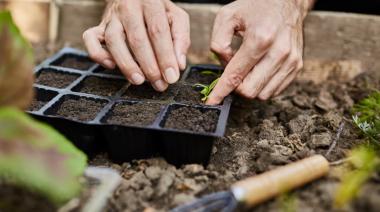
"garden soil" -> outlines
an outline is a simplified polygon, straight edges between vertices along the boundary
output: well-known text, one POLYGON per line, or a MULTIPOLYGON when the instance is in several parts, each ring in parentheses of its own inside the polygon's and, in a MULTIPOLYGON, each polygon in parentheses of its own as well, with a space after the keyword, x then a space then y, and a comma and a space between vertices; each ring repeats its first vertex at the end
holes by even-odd
MULTIPOLYGON (((338 161, 344 158, 350 149, 363 142, 356 129, 352 124, 350 110, 353 104, 367 95, 374 89, 379 89, 379 81, 374 77, 367 74, 362 74, 349 83, 338 83, 333 80, 328 80, 322 84, 316 85, 310 82, 295 82, 283 94, 267 102, 246 100, 236 97, 232 109, 227 130, 225 137, 217 140, 214 146, 210 164, 206 167, 196 164, 187 165, 177 168, 167 163, 162 158, 154 158, 134 161, 129 163, 117 164, 111 162, 106 155, 99 155, 91 161, 92 165, 112 167, 122 173, 123 181, 110 201, 107 211, 141 211, 149 209, 160 211, 165 211, 203 195, 228 189, 230 185, 239 180, 252 176, 315 154, 325 155, 330 162, 338 161)), ((342 175, 343 170, 347 170, 347 165, 344 163, 333 166, 328 176, 287 194, 292 198, 280 197, 250 209, 238 209, 242 211, 277 211, 289 208, 289 204, 297 211, 378 211, 380 207, 380 193, 379 176, 375 175, 362 189, 358 198, 344 209, 334 209, 334 196, 342 175)))

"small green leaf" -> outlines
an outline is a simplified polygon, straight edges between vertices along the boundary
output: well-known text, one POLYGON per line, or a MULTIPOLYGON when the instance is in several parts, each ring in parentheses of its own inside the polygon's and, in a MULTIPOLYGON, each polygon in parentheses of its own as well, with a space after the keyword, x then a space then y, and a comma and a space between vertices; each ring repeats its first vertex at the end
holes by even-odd
POLYGON ((369 146, 362 146, 352 150, 350 155, 352 159, 351 163, 354 167, 354 169, 343 176, 342 182, 337 191, 335 198, 335 205, 340 208, 344 206, 356 196, 359 191, 361 186, 368 180, 375 170, 378 165, 378 161, 377 154, 373 147, 369 146))

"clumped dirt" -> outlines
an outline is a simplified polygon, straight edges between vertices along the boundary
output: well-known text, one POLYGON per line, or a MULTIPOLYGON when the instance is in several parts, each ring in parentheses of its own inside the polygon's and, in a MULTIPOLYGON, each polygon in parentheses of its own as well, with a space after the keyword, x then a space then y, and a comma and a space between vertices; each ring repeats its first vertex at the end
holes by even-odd
POLYGON ((86 57, 79 57, 72 55, 64 55, 63 58, 58 59, 56 62, 53 62, 53 65, 63 67, 81 70, 84 71, 85 71, 91 68, 94 64, 91 60, 86 57))
POLYGON ((191 71, 185 80, 185 81, 191 84, 199 83, 201 84, 208 85, 218 77, 217 75, 209 74, 203 74, 199 71, 191 71))
POLYGON ((87 78, 86 78, 77 86, 73 89, 74 91, 86 93, 93 94, 101 96, 112 96, 116 94, 126 83, 124 80, 112 79, 91 76, 87 78))
POLYGON ((104 74, 111 75, 122 76, 122 75, 121 71, 117 68, 112 70, 110 69, 105 69, 104 67, 100 66, 94 70, 94 73, 104 74))
MULTIPOLYGON (((363 142, 362 138, 351 122, 350 108, 356 102, 371 92, 371 90, 380 88, 379 79, 365 74, 348 83, 338 83, 330 79, 319 86, 309 82, 300 82, 294 83, 281 95, 267 102, 245 100, 240 98, 234 100, 226 136, 217 140, 214 146, 210 164, 206 167, 194 164, 176 168, 160 158, 134 161, 130 163, 114 164, 104 155, 99 155, 90 163, 113 167, 121 172, 124 181, 110 201, 108 211, 141 211, 152 208, 160 211, 164 211, 203 195, 218 191, 226 190, 232 183, 250 176, 264 172, 285 164, 316 154, 324 154, 329 161, 336 161, 342 159, 350 149, 363 142), (341 137, 337 139, 338 128, 342 128, 341 137)), ((302 188, 290 193, 295 198, 295 211, 340 211, 333 208, 334 195, 340 180, 341 166, 333 167, 328 176, 302 188)), ((347 211, 378 211, 380 207, 379 177, 374 176, 363 188, 358 198, 346 207, 347 211)), ((253 211, 280 211, 285 208, 281 197, 255 207, 253 211)))
POLYGON ((59 88, 64 88, 66 87, 76 80, 79 76, 80 75, 66 73, 54 71, 44 70, 42 70, 38 76, 36 80, 36 83, 39 84, 52 87, 59 88))
POLYGON ((96 116, 97 114, 107 103, 103 101, 98 101, 91 99, 81 97, 77 99, 71 98, 67 98, 60 104, 58 109, 54 114, 54 115, 58 115, 69 119, 87 122, 93 120, 96 116))
POLYGON ((137 103, 133 104, 124 102, 115 105, 111 112, 107 116, 105 122, 109 124, 131 125, 138 126, 146 126, 152 124, 155 120, 161 109, 162 105, 158 104, 150 103, 137 103))
POLYGON ((204 102, 202 100, 202 96, 199 91, 195 90, 195 88, 191 86, 181 86, 181 87, 178 92, 174 99, 175 101, 180 102, 192 104, 204 104, 204 102))
POLYGON ((171 110, 167 115, 166 122, 165 120, 164 127, 167 128, 187 130, 198 132, 214 132, 216 128, 216 123, 218 123, 219 111, 212 109, 203 110, 195 108, 189 107, 180 107, 171 110))
POLYGON ((124 98, 135 99, 159 100, 168 100, 173 96, 174 96, 176 88, 175 86, 171 86, 165 91, 161 93, 162 92, 155 91, 151 85, 147 83, 142 84, 144 85, 133 85, 129 86, 126 92, 122 95, 124 98))
POLYGON ((45 198, 33 192, 27 190, 23 188, 23 189, 16 186, 6 184, 0 182, 0 211, 10 211, 25 212, 34 211, 45 212, 56 211, 56 207, 52 204, 45 198), (20 204, 20 200, 23 202, 20 204))

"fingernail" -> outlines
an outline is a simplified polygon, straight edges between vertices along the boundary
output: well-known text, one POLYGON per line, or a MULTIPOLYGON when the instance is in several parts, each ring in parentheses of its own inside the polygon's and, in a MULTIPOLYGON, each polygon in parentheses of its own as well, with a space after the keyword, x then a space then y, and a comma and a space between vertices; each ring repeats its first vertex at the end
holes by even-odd
POLYGON ((186 67, 186 57, 183 53, 180 57, 181 70, 182 69, 183 71, 186 67))
POLYGON ((179 74, 174 70, 176 69, 170 68, 169 68, 164 71, 165 77, 167 82, 171 84, 176 82, 179 78, 179 74))
POLYGON ((144 83, 145 79, 141 74, 137 73, 133 73, 131 77, 131 80, 133 84, 139 85, 143 83, 144 83))
POLYGON ((107 59, 103 61, 103 65, 107 67, 108 68, 113 69, 115 65, 111 60, 107 59))
POLYGON ((162 80, 158 80, 154 82, 152 86, 158 91, 162 91, 166 90, 167 86, 168 86, 167 83, 166 83, 162 80))

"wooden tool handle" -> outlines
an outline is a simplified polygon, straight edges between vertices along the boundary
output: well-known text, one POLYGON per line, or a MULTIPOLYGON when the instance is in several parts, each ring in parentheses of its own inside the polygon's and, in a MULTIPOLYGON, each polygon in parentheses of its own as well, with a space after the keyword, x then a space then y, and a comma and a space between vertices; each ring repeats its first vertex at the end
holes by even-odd
POLYGON ((311 157, 310 157, 264 173, 259 175, 254 176, 236 183, 232 187, 232 191, 239 202, 243 202, 249 206, 253 206, 276 196, 283 192, 285 192, 303 185, 321 177, 328 173, 329 167, 328 161, 322 155, 316 155, 311 157))

